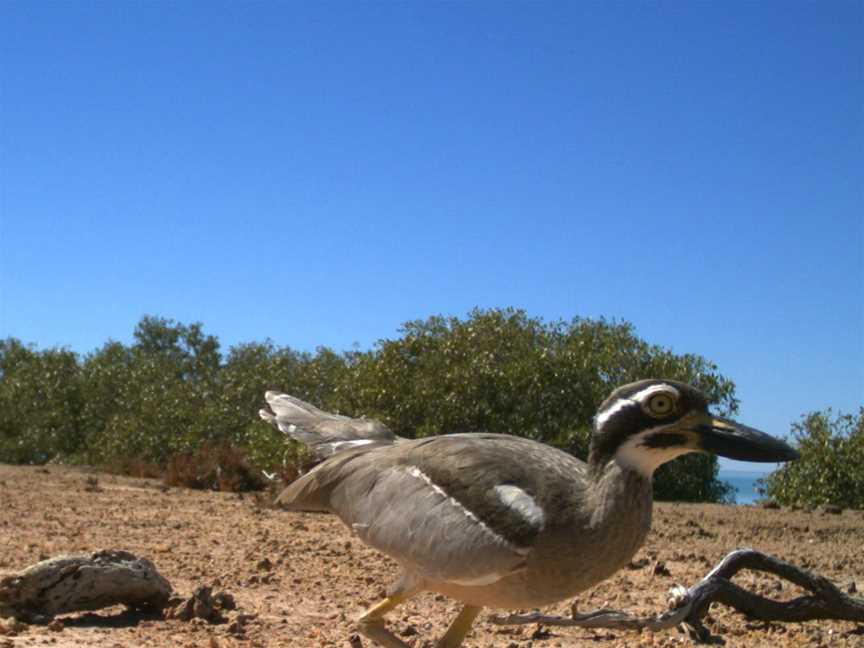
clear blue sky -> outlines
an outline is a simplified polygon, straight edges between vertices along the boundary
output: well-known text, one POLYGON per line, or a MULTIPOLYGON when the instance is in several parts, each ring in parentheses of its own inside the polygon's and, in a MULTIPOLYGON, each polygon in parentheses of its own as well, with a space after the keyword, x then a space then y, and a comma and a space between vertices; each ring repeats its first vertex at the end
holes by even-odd
POLYGON ((378 339, 396 336, 401 322, 434 314, 463 315, 473 307, 516 306, 547 319, 607 316, 631 321, 649 342, 704 355, 738 383, 742 420, 782 435, 803 412, 829 406, 851 411, 864 401, 864 44, 864 6, 859 2, 785 2, 435 3, 3 2, 0 15, 0 335, 87 352, 111 338, 127 341, 143 313, 202 323, 225 344, 268 338, 299 349, 369 347, 378 339))

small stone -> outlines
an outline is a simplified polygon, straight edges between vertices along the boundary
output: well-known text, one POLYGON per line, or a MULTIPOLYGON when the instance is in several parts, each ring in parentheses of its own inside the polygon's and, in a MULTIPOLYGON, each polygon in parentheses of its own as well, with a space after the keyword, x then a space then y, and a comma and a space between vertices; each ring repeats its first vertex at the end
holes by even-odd
POLYGON ((669 576, 672 574, 666 566, 665 562, 658 560, 654 565, 652 571, 652 575, 659 576, 669 576))
POLYGON ((549 637, 551 633, 539 623, 530 636, 531 639, 545 639, 549 637))
POLYGON ((62 620, 58 619, 53 619, 47 626, 50 631, 55 632, 62 632, 64 629, 64 625, 62 620))
POLYGON ((223 610, 233 610, 237 607, 235 598, 230 592, 224 591, 220 591, 213 595, 213 601, 223 610))

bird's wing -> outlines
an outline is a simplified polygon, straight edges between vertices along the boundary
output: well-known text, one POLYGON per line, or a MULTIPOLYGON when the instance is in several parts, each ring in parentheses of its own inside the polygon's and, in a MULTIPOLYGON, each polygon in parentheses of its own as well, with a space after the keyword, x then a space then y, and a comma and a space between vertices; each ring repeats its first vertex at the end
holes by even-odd
POLYGON ((302 500, 323 502, 357 533, 361 540, 396 559, 408 569, 429 580, 468 585, 488 585, 525 565, 535 540, 547 523, 539 492, 544 483, 536 477, 552 449, 523 439, 493 435, 453 435, 408 442, 364 452, 359 450, 330 459, 287 489, 280 500, 295 506, 302 500), (532 462, 531 452, 540 453, 532 462))

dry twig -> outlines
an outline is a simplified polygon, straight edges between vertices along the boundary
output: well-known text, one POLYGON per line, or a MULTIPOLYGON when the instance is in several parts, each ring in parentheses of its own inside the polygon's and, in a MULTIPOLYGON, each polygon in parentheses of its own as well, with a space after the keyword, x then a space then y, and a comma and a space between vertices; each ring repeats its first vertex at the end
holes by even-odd
POLYGON ((572 626, 615 629, 648 629, 654 631, 682 625, 691 637, 700 641, 708 641, 710 634, 701 621, 712 602, 718 602, 733 608, 753 619, 765 621, 795 622, 824 619, 843 620, 864 623, 864 599, 850 597, 825 578, 813 575, 786 562, 751 549, 739 549, 728 554, 698 583, 688 590, 681 587, 673 589, 669 612, 649 617, 637 617, 621 611, 606 609, 579 615, 574 614, 571 618, 548 616, 537 613, 524 615, 496 616, 491 619, 496 624, 525 624, 538 623, 551 626, 572 626), (807 590, 811 593, 785 602, 775 601, 748 591, 729 580, 742 568, 772 573, 807 590))

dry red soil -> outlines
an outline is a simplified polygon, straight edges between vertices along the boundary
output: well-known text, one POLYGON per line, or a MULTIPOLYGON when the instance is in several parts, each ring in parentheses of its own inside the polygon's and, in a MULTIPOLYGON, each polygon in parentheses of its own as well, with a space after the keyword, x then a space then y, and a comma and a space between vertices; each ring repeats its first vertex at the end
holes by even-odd
MULTIPOLYGON (((0 620, 0 648, 91 646, 97 648, 157 647, 349 647, 354 617, 381 597, 398 570, 392 561, 361 544, 334 516, 284 512, 264 506, 260 497, 163 487, 159 481, 100 474, 64 467, 0 467, 0 572, 15 572, 41 560, 66 553, 87 553, 102 549, 123 549, 151 560, 182 596, 202 584, 233 593, 241 612, 250 620, 243 626, 148 618, 116 608, 68 615, 50 627, 0 620)), ((576 601, 580 612, 606 606, 648 614, 665 610, 668 589, 675 583, 691 586, 731 549, 747 546, 774 555, 829 578, 845 591, 854 583, 864 592, 864 512, 848 511, 838 514, 731 506, 656 504, 653 531, 633 562, 646 565, 623 570, 576 601), (657 560, 664 562, 669 574, 651 568, 657 560)), ((536 626, 497 627, 482 614, 465 643, 466 648, 554 648, 688 645, 688 640, 676 630, 657 633, 555 628, 539 633, 536 626)), ((714 605, 707 626, 730 647, 864 646, 864 629, 846 621, 773 624, 749 621, 736 612, 714 605)), ((391 626, 409 645, 430 647, 459 609, 455 602, 433 595, 420 595, 390 615, 391 626)), ((740 573, 735 581, 749 589, 781 599, 793 598, 803 592, 774 576, 740 573)), ((544 611, 567 616, 571 601, 544 611)))

